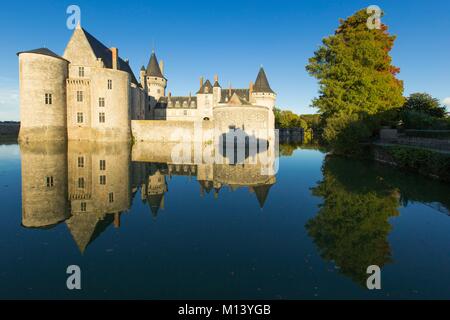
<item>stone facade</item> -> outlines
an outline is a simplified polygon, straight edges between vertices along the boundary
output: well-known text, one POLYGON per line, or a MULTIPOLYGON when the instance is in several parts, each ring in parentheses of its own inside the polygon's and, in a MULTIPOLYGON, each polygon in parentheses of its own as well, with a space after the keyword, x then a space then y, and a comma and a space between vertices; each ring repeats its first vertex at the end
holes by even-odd
POLYGON ((194 123, 200 123, 207 129, 214 128, 219 135, 230 130, 239 129, 251 134, 265 129, 267 137, 274 128, 274 117, 273 110, 276 100, 276 94, 270 87, 262 66, 254 83, 250 83, 249 88, 239 89, 231 88, 223 89, 219 83, 219 77, 215 76, 213 84, 208 80, 201 79, 199 89, 195 95, 179 96, 165 95, 168 81, 164 74, 164 63, 158 61, 154 52, 151 55, 147 68, 141 67, 139 82, 135 77, 127 61, 120 58, 118 49, 107 47, 78 25, 69 41, 62 57, 45 48, 19 53, 21 112, 21 127, 19 139, 25 141, 44 140, 95 141, 130 141, 133 135, 135 140, 152 141, 170 141, 174 129, 186 129, 191 133, 194 123))

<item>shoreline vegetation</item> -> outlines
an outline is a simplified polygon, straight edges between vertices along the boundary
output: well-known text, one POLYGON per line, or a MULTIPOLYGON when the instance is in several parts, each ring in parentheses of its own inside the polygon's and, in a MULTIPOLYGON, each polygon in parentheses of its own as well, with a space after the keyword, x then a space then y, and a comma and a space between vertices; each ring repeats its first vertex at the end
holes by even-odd
POLYGON ((15 143, 17 142, 20 128, 20 122, 12 121, 1 121, 0 124, 0 142, 5 143, 15 143))

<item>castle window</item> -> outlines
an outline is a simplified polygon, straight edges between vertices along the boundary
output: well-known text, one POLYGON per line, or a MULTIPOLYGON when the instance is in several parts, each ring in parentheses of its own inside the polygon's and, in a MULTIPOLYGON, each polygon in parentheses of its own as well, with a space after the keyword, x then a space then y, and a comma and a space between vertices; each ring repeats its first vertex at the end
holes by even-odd
POLYGON ((161 92, 161 90, 159 89, 157 89, 157 93, 160 94, 161 92))
POLYGON ((81 202, 80 204, 80 208, 81 212, 86 212, 87 210, 87 203, 85 202, 81 202))
POLYGON ((102 171, 106 170, 106 160, 100 160, 100 170, 102 171))
POLYGON ((108 80, 108 89, 111 90, 112 90, 112 80, 108 80))
POLYGON ((52 94, 48 93, 46 93, 45 96, 45 104, 48 105, 52 105, 52 94))
POLYGON ((102 112, 100 113, 99 114, 99 122, 101 123, 105 123, 105 114, 106 113, 102 112))
POLYGON ((99 98, 99 107, 105 107, 105 98, 101 98, 103 97, 99 98))
POLYGON ((112 203, 114 202, 114 193, 109 193, 109 202, 112 203))
POLYGON ((84 168, 84 157, 78 157, 78 167, 80 168, 84 168))
POLYGON ((184 110, 184 116, 187 116, 188 115, 188 111, 186 110, 184 110))
POLYGON ((83 189, 85 188, 85 181, 83 177, 79 177, 78 180, 78 188, 83 189))
POLYGON ((83 123, 84 121, 83 117, 83 113, 79 112, 78 114, 77 112, 77 123, 83 123))
POLYGON ((106 176, 105 175, 101 175, 100 178, 100 185, 106 185, 106 176))
POLYGON ((85 75, 84 71, 84 67, 79 67, 79 77, 84 77, 85 75))
POLYGON ((83 91, 77 91, 77 102, 83 102, 83 91))
POLYGON ((48 176, 50 177, 46 177, 46 184, 48 188, 55 186, 54 185, 54 183, 53 176, 48 176))

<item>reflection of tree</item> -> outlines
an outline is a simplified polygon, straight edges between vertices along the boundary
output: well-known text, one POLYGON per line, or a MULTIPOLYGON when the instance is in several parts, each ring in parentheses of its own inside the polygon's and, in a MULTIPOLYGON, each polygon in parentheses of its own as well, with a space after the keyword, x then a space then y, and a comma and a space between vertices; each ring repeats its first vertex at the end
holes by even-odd
POLYGON ((388 218, 398 214, 397 208, 399 204, 397 191, 387 187, 385 183, 368 167, 362 163, 345 159, 333 157, 328 157, 325 161, 323 172, 324 179, 313 190, 313 194, 324 198, 324 203, 321 207, 317 216, 309 221, 306 226, 308 232, 320 250, 322 258, 334 262, 340 269, 342 273, 363 285, 368 277, 366 270, 369 265, 377 265, 381 267, 391 261, 391 254, 387 236, 391 229, 388 218))

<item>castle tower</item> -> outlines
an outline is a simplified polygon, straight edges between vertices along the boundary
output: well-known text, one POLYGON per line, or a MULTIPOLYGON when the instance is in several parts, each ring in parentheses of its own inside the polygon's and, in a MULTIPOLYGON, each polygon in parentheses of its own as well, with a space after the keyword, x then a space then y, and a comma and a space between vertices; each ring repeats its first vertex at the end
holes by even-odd
POLYGON ((47 141, 49 142, 33 142, 20 144, 21 154, 22 186, 22 226, 29 228, 47 228, 55 225, 65 220, 70 217, 67 189, 67 146, 65 142, 47 141))
POLYGON ((208 79, 203 84, 203 76, 200 80, 200 88, 197 94, 197 102, 199 117, 204 120, 212 120, 213 114, 213 107, 215 103, 214 98, 214 90, 211 83, 208 79))
POLYGON ((67 129, 66 80, 68 76, 68 61, 46 48, 39 49, 17 53, 19 60, 20 102, 20 114, 21 124, 19 138, 20 141, 65 140, 67 136, 67 129))
POLYGON ((258 74, 254 85, 250 88, 251 92, 251 97, 252 103, 256 105, 265 106, 271 109, 273 109, 275 105, 276 101, 276 94, 271 88, 268 81, 263 67, 261 67, 258 74))
POLYGON ((165 96, 165 90, 167 86, 167 80, 164 76, 157 59, 155 52, 153 51, 150 58, 146 71, 147 82, 147 86, 148 94, 150 98, 150 106, 152 110, 160 98, 165 96))

